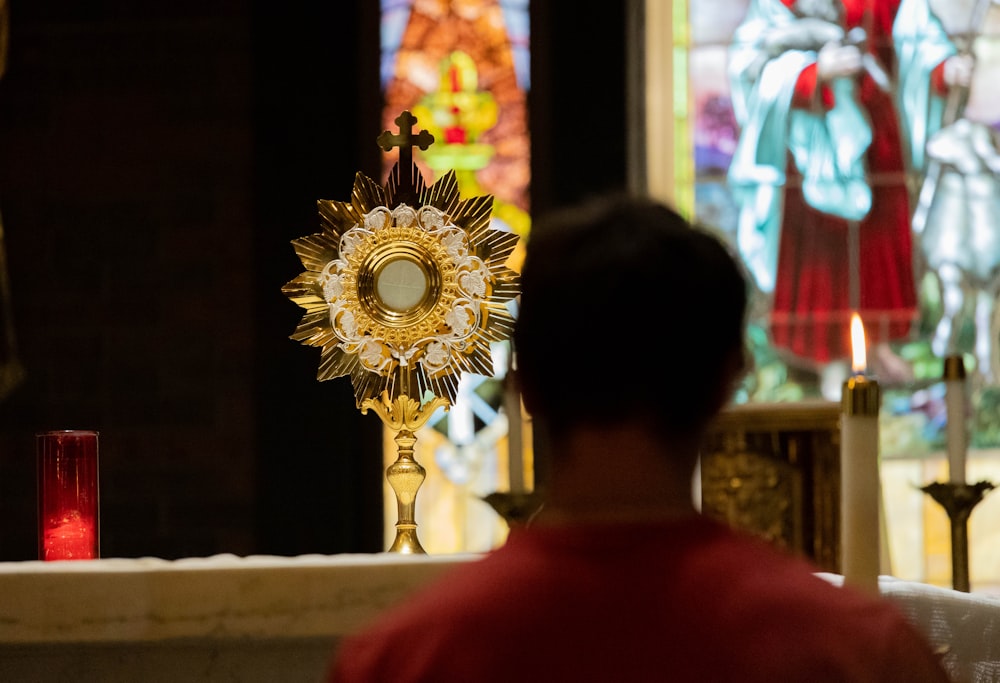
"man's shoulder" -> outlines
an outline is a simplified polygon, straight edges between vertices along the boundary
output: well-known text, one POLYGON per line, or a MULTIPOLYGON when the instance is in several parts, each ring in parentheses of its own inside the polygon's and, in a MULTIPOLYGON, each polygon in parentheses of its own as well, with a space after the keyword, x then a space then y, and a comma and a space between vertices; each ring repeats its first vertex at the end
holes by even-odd
MULTIPOLYGON (((817 575, 806 562, 775 551, 772 547, 715 525, 698 522, 688 525, 628 529, 547 531, 523 535, 481 559, 454 569, 343 646, 341 667, 364 674, 335 681, 376 680, 373 672, 406 670, 422 681, 416 671, 435 672, 440 680, 482 679, 483 667, 500 676, 508 659, 546 663, 552 658, 563 661, 582 651, 602 651, 614 644, 613 666, 637 672, 669 662, 676 672, 701 672, 701 659, 691 653, 710 651, 717 675, 702 680, 726 680, 726 672, 745 671, 748 665, 779 680, 825 680, 881 680, 871 671, 927 669, 910 680, 937 681, 928 648, 890 603, 831 584, 817 575), (662 541, 642 543, 654 531, 674 536, 662 541), (858 671, 858 678, 830 678, 831 672, 858 671), (614 551, 632 545, 642 546, 636 551, 614 551), (440 679, 443 671, 454 672, 456 676, 440 679), (405 652, 393 644, 408 642, 405 652)), ((599 673, 592 662, 582 673, 582 681, 599 673)))

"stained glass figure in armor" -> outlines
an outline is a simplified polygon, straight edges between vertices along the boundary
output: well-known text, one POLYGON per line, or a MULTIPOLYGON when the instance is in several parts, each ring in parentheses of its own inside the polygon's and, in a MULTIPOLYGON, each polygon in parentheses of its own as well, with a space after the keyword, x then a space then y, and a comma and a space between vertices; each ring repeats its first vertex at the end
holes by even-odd
POLYGON ((969 117, 966 111, 971 84, 975 41, 983 26, 996 24, 1000 28, 1000 7, 997 0, 976 0, 968 19, 968 31, 963 34, 959 52, 969 59, 970 74, 965 88, 954 88, 945 105, 944 126, 929 137, 919 162, 924 165, 924 178, 914 214, 913 225, 926 265, 936 277, 940 290, 941 316, 933 331, 932 348, 937 356, 972 353, 975 359, 975 380, 983 386, 995 384, 1000 376, 1000 353, 994 340, 997 334, 996 305, 1000 264, 1000 135, 987 124, 969 117))

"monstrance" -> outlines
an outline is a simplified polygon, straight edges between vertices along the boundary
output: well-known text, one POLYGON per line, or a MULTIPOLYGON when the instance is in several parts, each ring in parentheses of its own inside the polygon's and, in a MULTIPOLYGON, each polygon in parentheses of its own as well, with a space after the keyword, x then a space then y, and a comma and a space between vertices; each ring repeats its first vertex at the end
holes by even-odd
POLYGON ((321 349, 318 381, 350 375, 358 408, 365 414, 372 409, 394 433, 398 459, 386 469, 386 477, 397 498, 398 520, 390 552, 423 553, 414 516, 416 495, 427 473, 414 458, 415 433, 439 407, 449 408, 455 401, 462 372, 493 376, 491 344, 509 339, 515 322, 508 305, 519 293, 519 275, 506 265, 519 239, 515 233, 491 227, 492 195, 461 199, 454 170, 427 186, 412 157, 413 145, 425 150, 434 140, 428 131, 413 132, 417 119, 405 110, 395 120, 400 132, 383 131, 376 142, 386 151, 399 147, 399 158, 384 186, 357 172, 350 201, 318 200, 322 231, 291 242, 306 270, 282 288, 283 293, 306 311, 291 339, 321 349))

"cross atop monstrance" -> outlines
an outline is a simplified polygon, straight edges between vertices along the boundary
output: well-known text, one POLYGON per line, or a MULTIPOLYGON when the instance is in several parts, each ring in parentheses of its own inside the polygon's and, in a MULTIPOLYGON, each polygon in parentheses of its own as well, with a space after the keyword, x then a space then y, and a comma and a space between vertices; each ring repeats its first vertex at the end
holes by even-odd
POLYGON ((395 190, 394 195, 390 198, 389 205, 391 209, 403 203, 413 206, 419 205, 418 197, 423 185, 423 179, 420 173, 415 171, 413 161, 412 150, 414 146, 426 151, 430 145, 434 143, 434 136, 426 129, 414 134, 413 128, 418 119, 405 109, 395 120, 400 132, 394 134, 388 130, 383 131, 377 139, 377 145, 387 153, 395 147, 399 147, 399 160, 392 170, 395 182, 391 183, 395 190))

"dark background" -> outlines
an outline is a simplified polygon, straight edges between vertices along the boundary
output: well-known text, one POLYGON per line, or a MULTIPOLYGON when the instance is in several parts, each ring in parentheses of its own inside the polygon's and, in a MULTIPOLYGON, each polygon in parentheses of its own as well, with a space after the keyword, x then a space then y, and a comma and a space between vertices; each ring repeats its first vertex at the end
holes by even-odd
MULTIPOLYGON (((288 340, 302 313, 279 289, 302 270, 289 241, 319 230, 316 199, 348 199, 356 171, 379 178, 378 14, 375 0, 327 2, 241 0, 150 2, 139 1, 9 0, 11 24, 7 71, 0 81, 0 197, 11 299, 0 315, 12 320, 24 378, 0 400, 0 560, 36 559, 34 433, 47 429, 79 428, 100 430, 102 555, 109 557, 375 552, 383 550, 381 500, 381 422, 356 410, 349 378, 317 382, 318 351, 288 340)), ((529 103, 533 142, 532 212, 536 214, 599 190, 624 188, 626 183, 627 110, 626 101, 626 9, 612 2, 601 12, 580 12, 578 2, 536 0, 532 9, 532 88, 529 103)))

